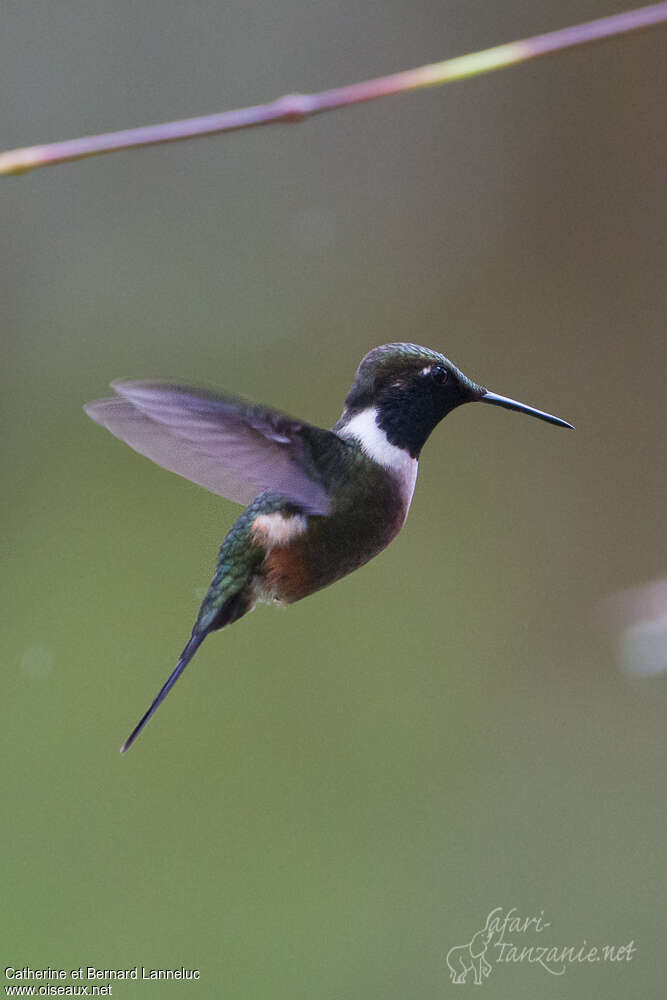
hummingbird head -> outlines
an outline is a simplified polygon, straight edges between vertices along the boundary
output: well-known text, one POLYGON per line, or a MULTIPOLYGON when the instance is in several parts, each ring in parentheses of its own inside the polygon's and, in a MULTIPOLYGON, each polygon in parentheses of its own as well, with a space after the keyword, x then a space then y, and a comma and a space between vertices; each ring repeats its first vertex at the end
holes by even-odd
POLYGON ((573 427, 569 423, 551 415, 490 391, 472 381, 449 360, 438 352, 410 343, 393 343, 374 348, 362 359, 345 402, 345 410, 340 422, 344 424, 365 410, 375 410, 375 421, 384 432, 390 444, 403 449, 416 459, 433 428, 454 408, 466 402, 484 402, 523 412, 560 426, 573 427))

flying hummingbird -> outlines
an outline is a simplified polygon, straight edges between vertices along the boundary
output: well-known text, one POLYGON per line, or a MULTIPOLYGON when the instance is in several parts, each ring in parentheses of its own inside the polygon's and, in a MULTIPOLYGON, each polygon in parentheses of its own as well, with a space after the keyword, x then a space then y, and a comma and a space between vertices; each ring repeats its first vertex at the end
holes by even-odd
POLYGON ((368 562, 391 542, 405 522, 414 490, 420 451, 433 429, 453 409, 466 402, 483 402, 532 415, 555 425, 572 428, 567 421, 490 391, 472 381, 439 352, 409 343, 392 343, 372 349, 361 361, 340 418, 329 431, 238 398, 164 382, 119 380, 111 384, 117 395, 85 405, 86 413, 139 453, 216 494, 246 506, 220 546, 216 569, 187 643, 174 670, 120 750, 126 752, 167 695, 207 635, 239 619, 261 601, 288 605, 330 584, 368 562))

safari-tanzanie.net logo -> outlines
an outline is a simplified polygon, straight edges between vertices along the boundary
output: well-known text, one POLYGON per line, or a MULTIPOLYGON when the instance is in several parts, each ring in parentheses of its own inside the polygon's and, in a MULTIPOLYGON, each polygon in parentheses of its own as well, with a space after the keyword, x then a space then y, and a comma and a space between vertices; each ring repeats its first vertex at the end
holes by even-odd
POLYGON ((552 975, 562 976, 571 965, 631 962, 636 951, 633 939, 621 945, 602 944, 594 946, 585 940, 575 945, 554 944, 551 932, 547 934, 552 925, 544 919, 544 910, 537 915, 522 916, 516 908, 506 910, 501 906, 490 911, 482 928, 477 930, 466 943, 451 947, 447 953, 446 960, 452 983, 459 985, 469 982, 479 985, 499 966, 521 964, 537 966, 552 975))

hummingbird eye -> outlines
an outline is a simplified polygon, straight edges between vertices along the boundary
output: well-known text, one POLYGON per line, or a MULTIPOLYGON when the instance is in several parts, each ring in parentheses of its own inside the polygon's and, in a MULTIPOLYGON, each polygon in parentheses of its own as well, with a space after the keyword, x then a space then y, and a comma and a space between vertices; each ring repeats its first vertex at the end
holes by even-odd
POLYGON ((433 382, 440 384, 444 384, 448 378, 448 372, 446 368, 438 363, 424 367, 419 374, 423 377, 427 378, 433 382))

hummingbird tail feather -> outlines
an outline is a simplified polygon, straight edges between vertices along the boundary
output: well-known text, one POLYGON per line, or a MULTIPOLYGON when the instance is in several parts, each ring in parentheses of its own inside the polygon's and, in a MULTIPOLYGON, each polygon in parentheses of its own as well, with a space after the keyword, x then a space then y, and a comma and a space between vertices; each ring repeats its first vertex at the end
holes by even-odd
POLYGON ((125 753, 130 747, 163 701, 187 666, 208 633, 207 629, 204 631, 194 632, 185 647, 176 666, 146 712, 121 747, 121 753, 125 753))
POLYGON ((208 634, 236 621, 251 609, 252 603, 245 588, 241 588, 219 601, 209 601, 209 594, 205 599, 194 627, 190 639, 183 650, 176 666, 144 715, 121 747, 121 753, 125 753, 131 746, 147 723, 157 710, 187 666, 208 634))

